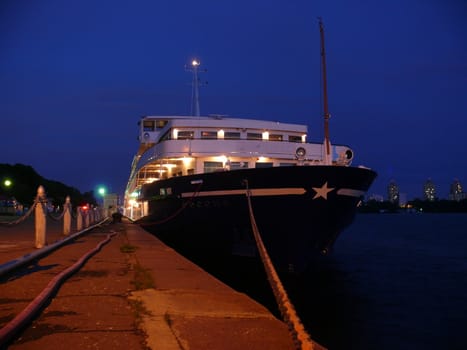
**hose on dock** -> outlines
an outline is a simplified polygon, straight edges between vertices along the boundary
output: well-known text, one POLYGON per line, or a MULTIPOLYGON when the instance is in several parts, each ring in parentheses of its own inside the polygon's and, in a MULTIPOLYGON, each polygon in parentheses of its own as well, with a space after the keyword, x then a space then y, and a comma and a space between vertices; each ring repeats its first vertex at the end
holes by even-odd
POLYGON ((322 347, 312 341, 300 320, 274 267, 262 239, 256 223, 251 202, 251 192, 248 187, 248 180, 244 180, 247 189, 246 193, 252 229, 258 250, 269 282, 284 321, 287 325, 297 349, 305 350, 318 349, 322 349, 322 347))
POLYGON ((84 265, 87 260, 95 254, 118 233, 107 234, 107 238, 102 241, 93 249, 84 255, 75 263, 71 266, 54 277, 42 291, 35 298, 29 305, 12 320, 1 329, 0 330, 0 345, 6 344, 9 341, 23 328, 27 325, 53 295, 65 279, 80 269, 84 265))

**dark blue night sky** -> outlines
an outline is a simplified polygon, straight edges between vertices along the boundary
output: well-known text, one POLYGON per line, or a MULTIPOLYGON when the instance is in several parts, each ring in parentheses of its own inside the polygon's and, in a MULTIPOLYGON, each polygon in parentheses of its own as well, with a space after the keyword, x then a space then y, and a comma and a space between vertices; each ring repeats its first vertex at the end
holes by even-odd
POLYGON ((455 177, 467 188, 467 4, 464 0, 298 1, 275 0, 195 1, 88 1, 69 1, 53 0, 31 1, 3 0, 0 4, 0 69, 1 163, 32 165, 41 175, 87 191, 105 183, 112 192, 123 194, 133 155, 137 148, 137 122, 142 115, 190 114, 191 76, 183 67, 193 58, 199 58, 208 72, 201 77, 209 83, 201 89, 201 113, 304 123, 309 126, 309 139, 319 142, 323 139, 318 15, 322 17, 325 27, 332 143, 350 145, 356 153, 354 165, 366 165, 380 174, 369 193, 385 194, 388 182, 393 178, 408 198, 421 197, 423 183, 430 177, 437 186, 439 197, 446 198, 455 177))

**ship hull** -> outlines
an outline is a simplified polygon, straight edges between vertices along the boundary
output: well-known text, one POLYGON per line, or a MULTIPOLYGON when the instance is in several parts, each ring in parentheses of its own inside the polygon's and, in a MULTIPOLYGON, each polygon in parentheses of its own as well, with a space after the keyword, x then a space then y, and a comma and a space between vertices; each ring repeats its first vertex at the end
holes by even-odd
POLYGON ((213 261, 234 255, 255 256, 257 252, 253 234, 248 203, 249 197, 254 218, 265 246, 277 269, 299 271, 304 270, 315 255, 329 252, 338 236, 354 219, 358 204, 376 176, 374 171, 364 168, 329 166, 296 166, 237 170, 177 177, 159 181, 143 186, 140 199, 147 204, 147 215, 137 221, 167 244, 193 260, 209 260, 213 261))

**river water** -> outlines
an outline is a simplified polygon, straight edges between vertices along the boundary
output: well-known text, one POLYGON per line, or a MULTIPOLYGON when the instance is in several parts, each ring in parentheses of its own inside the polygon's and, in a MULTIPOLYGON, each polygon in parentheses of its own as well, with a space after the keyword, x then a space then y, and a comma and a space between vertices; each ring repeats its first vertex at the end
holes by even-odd
POLYGON ((331 349, 467 349, 467 214, 359 214, 352 226, 342 233, 331 256, 318 260, 302 280, 289 284, 289 293, 312 338, 331 349))
MULTIPOLYGON (((317 259, 308 272, 299 279, 285 276, 283 281, 301 320, 314 340, 332 350, 439 349, 467 349, 467 214, 428 214, 359 214, 352 226, 341 234, 331 255, 317 259)), ((279 317, 273 296, 265 278, 259 277, 263 273, 262 266, 235 261, 231 271, 212 271, 233 287, 248 294, 266 306, 279 317)))

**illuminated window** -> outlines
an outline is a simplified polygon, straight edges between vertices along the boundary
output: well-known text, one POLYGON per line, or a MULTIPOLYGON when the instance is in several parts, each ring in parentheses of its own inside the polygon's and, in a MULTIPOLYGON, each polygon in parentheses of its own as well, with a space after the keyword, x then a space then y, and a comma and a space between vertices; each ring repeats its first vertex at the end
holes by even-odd
POLYGON ((161 175, 160 171, 153 171, 147 170, 143 172, 141 172, 138 174, 138 178, 141 179, 152 178, 157 179, 161 177, 161 175))
POLYGON ((157 120, 155 121, 156 129, 161 129, 169 122, 166 120, 157 120))
POLYGON ((146 131, 154 131, 155 127, 154 126, 154 121, 150 120, 146 120, 144 121, 143 122, 143 130, 146 131))
POLYGON ((295 142, 300 143, 302 142, 302 138, 301 136, 289 135, 288 138, 289 142, 295 142))
POLYGON ((217 139, 217 135, 218 135, 217 131, 202 131, 201 134, 201 138, 204 139, 217 139))
POLYGON ((224 169, 223 164, 222 162, 218 162, 206 161, 204 163, 204 172, 206 173, 218 171, 224 169))
POLYGON ((192 131, 178 131, 177 139, 181 140, 186 139, 193 139, 194 137, 194 132, 192 131))
POLYGON ((233 170, 237 169, 248 168, 248 163, 246 162, 230 162, 230 169, 233 170))
POLYGON ((252 140, 262 140, 262 134, 260 133, 247 133, 247 139, 252 140))
POLYGON ((269 136, 269 140, 272 141, 281 141, 283 140, 283 136, 280 134, 270 134, 269 136))
POLYGON ((240 132, 225 132, 224 135, 224 139, 240 139, 240 132))

